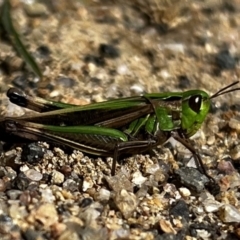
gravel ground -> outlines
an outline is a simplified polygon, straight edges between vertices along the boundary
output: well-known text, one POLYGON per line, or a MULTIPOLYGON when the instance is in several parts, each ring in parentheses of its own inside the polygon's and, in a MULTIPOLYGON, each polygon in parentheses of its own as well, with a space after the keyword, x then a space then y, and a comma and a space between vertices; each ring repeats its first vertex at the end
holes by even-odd
MULTIPOLYGON (((240 130, 240 90, 213 100, 211 112, 202 127, 192 139, 199 150, 209 174, 214 178, 220 188, 219 193, 205 186, 208 179, 196 169, 190 153, 178 143, 172 140, 147 155, 133 155, 118 162, 116 176, 110 176, 112 159, 90 156, 79 151, 60 148, 49 143, 11 144, 1 144, 0 189, 0 239, 56 239, 60 240, 95 239, 228 239, 240 239, 240 196, 239 192, 240 178, 239 174, 240 156, 239 134, 240 130)), ((115 98, 126 97, 145 93, 183 91, 191 89, 202 89, 212 94, 221 88, 239 79, 240 71, 240 0, 216 1, 212 0, 198 1, 169 0, 99 1, 26 1, 12 0, 12 17, 17 30, 21 35, 23 41, 41 68, 44 76, 41 80, 35 77, 17 54, 7 39, 2 38, 0 42, 0 106, 1 116, 19 115, 29 112, 7 101, 6 92, 12 85, 32 95, 79 105, 115 98)))

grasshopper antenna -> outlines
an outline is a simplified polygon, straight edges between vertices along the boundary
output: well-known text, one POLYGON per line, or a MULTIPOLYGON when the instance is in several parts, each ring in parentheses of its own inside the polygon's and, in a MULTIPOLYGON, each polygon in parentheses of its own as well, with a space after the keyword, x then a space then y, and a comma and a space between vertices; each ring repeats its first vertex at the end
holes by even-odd
POLYGON ((212 99, 224 94, 235 91, 240 90, 240 88, 228 89, 235 85, 239 83, 239 81, 236 81, 227 86, 221 89, 211 96, 210 99, 212 99))

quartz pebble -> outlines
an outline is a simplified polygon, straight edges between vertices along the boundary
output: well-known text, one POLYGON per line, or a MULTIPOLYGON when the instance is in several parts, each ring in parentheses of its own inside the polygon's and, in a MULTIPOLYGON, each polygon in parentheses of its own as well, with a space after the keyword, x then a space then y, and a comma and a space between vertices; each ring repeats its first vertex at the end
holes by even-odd
POLYGON ((86 178, 85 178, 82 185, 82 189, 84 192, 93 187, 93 183, 94 184, 92 180, 90 180, 92 179, 88 177, 86 178))
POLYGON ((40 181, 42 178, 43 177, 41 173, 33 169, 29 169, 23 173, 31 180, 34 181, 40 181))
POLYGON ((103 188, 102 187, 98 193, 97 191, 96 197, 98 201, 108 201, 110 198, 111 192, 108 190, 103 188))
POLYGON ((54 170, 52 174, 52 178, 51 180, 52 184, 56 184, 57 185, 62 184, 64 180, 64 176, 61 172, 54 170))
POLYGON ((140 185, 140 186, 148 179, 145 177, 143 177, 141 172, 138 171, 136 172, 132 175, 132 182, 136 185, 140 185))
POLYGON ((236 208, 233 206, 229 204, 226 204, 222 206, 219 211, 220 217, 223 222, 228 223, 235 222, 239 223, 240 221, 240 211, 236 208))
POLYGON ((215 200, 211 199, 205 199, 207 200, 203 201, 203 203, 205 211, 210 213, 211 212, 217 212, 222 205, 221 203, 215 200))
POLYGON ((132 193, 127 191, 124 189, 123 189, 117 193, 114 199, 114 201, 116 205, 126 219, 130 217, 133 212, 136 208, 138 203, 136 196, 132 193))

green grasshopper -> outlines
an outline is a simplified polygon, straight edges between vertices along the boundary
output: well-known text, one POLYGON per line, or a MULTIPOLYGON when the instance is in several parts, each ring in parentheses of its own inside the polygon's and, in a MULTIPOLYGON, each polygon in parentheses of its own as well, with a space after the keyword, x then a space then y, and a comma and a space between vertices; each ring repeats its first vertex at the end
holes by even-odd
POLYGON ((212 99, 224 94, 235 91, 240 90, 240 88, 230 88, 238 83, 238 81, 223 88, 211 96, 204 91, 200 90, 193 90, 182 92, 173 92, 145 94, 141 96, 129 97, 81 106, 72 105, 59 102, 55 102, 29 96, 17 89, 13 88, 8 90, 7 95, 12 102, 20 106, 28 108, 38 112, 29 116, 15 117, 4 117, 0 121, 1 140, 10 141, 13 136, 35 141, 45 141, 68 146, 86 153, 102 156, 113 156, 113 161, 111 175, 115 175, 116 163, 120 154, 135 154, 143 152, 163 144, 171 137, 182 143, 185 147, 191 151, 196 161, 202 172, 210 178, 205 169, 201 158, 198 152, 189 142, 189 138, 199 130, 209 111, 212 99))

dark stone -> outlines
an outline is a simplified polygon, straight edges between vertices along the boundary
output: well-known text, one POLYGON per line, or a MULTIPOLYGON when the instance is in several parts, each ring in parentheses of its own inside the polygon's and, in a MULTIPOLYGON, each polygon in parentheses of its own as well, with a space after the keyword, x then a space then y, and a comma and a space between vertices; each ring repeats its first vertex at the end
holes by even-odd
POLYGON ((35 164, 42 160, 45 153, 44 149, 41 147, 36 143, 31 143, 27 145, 24 145, 22 153, 22 161, 32 164, 35 164))
POLYGON ((51 52, 48 46, 44 45, 40 46, 37 48, 37 51, 39 55, 39 57, 44 58, 48 58, 50 56, 51 52))
POLYGON ((100 56, 113 59, 118 58, 120 54, 119 51, 115 46, 107 44, 100 44, 99 48, 99 52, 100 56))
POLYGON ((85 198, 81 201, 80 206, 82 208, 84 208, 91 205, 93 202, 94 201, 90 198, 85 198))
POLYGON ((87 55, 86 57, 85 55, 84 61, 87 63, 92 63, 99 67, 104 67, 106 64, 104 58, 101 56, 87 55))
POLYGON ((67 77, 61 77, 57 79, 56 82, 60 85, 64 86, 66 88, 72 88, 75 84, 76 86, 76 81, 74 79, 67 77))
POLYGON ((205 184, 210 181, 209 180, 205 175, 200 173, 197 169, 193 168, 186 167, 182 167, 182 168, 175 170, 175 173, 179 179, 181 183, 196 192, 199 193, 205 188, 205 184))
POLYGON ((215 62, 218 67, 222 70, 227 69, 234 69, 237 61, 236 60, 229 52, 228 50, 221 50, 215 57, 215 62))
POLYGON ((179 75, 181 76, 178 76, 179 83, 178 83, 177 87, 181 89, 186 88, 188 88, 190 85, 190 81, 187 76, 183 75, 179 75))
POLYGON ((172 208, 171 208, 169 213, 175 217, 180 217, 184 218, 188 223, 189 219, 189 210, 188 206, 185 201, 181 200, 177 201, 173 206, 172 204, 172 208))

